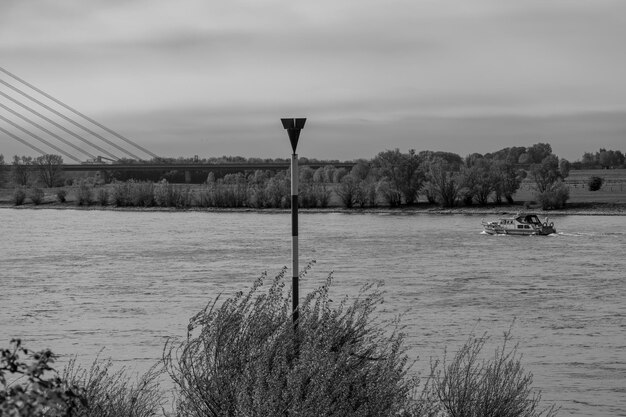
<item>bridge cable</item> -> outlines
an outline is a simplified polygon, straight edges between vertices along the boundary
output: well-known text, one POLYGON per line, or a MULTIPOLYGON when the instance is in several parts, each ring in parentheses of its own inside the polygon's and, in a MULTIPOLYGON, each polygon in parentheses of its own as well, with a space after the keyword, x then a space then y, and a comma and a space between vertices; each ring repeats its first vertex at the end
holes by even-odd
POLYGON ((68 141, 36 122, 17 112, 1 103, 0 102, 0 107, 4 108, 5 110, 18 117, 30 124, 45 132, 56 139, 95 160, 97 157, 68 141))
POLYGON ((51 148, 57 151, 79 163, 81 163, 81 160, 68 153, 62 149, 49 142, 37 135, 22 127, 16 123, 8 119, 1 115, 0 114, 0 119, 1 119, 10 124, 21 131, 29 135, 39 141, 45 144, 51 148))
POLYGON ((46 152, 40 149, 26 141, 17 136, 1 127, 0 126, 0 131, 4 133, 14 139, 35 150, 43 155, 46 155, 46 152))
POLYGON ((61 101, 48 94, 38 88, 1 67, 0 66, 0 71, 8 75, 42 95, 77 115, 81 117, 104 130, 140 150, 158 160, 160 158, 155 154, 131 140, 96 121, 61 101))
POLYGON ((110 141, 101 135, 93 131, 87 127, 75 121, 42 102, 14 86, 13 86, 5 81, 0 79, 0 83, 4 85, 17 92, 23 96, 38 104, 46 109, 51 112, 69 122, 101 140, 114 147, 120 151, 127 154, 133 158, 139 160, 143 160, 137 156, 113 142, 110 141))
POLYGON ((100 147, 68 129, 33 109, 27 105, 22 103, 10 96, 0 91, 0 95, 10 100, 16 104, 32 113, 45 120, 49 123, 71 135, 85 143, 90 146, 98 150, 116 160, 119 160, 119 158, 105 149, 100 147))

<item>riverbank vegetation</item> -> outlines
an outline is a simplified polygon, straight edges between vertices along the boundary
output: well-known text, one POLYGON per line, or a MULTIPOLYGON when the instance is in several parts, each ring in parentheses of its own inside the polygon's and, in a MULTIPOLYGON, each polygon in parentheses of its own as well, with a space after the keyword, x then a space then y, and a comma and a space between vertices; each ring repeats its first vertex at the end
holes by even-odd
POLYGON ((123 370, 112 371, 112 361, 96 359, 90 368, 82 368, 72 361, 60 375, 52 368, 56 357, 48 350, 36 352, 25 349, 18 340, 0 353, 0 415, 31 416, 152 416, 157 414, 176 416, 373 416, 517 416, 522 417, 555 416, 555 406, 542 407, 540 392, 532 387, 532 375, 524 370, 516 346, 510 347, 511 337, 508 332, 493 356, 484 352, 488 337, 470 337, 452 358, 432 361, 430 375, 420 379, 414 372, 399 320, 386 321, 374 315, 383 301, 380 285, 367 285, 355 299, 332 300, 332 276, 319 288, 304 296, 297 327, 292 324, 291 300, 283 269, 269 284, 264 274, 249 289, 223 301, 218 298, 189 320, 188 336, 183 340, 170 340, 165 347, 161 368, 154 368, 134 382, 123 370), (173 392, 161 389, 160 379, 167 376, 174 383, 173 392), (167 398, 173 398, 172 411, 166 411, 167 398))
MULTIPOLYGON (((602 187, 623 194, 626 175, 613 175, 624 171, 619 169, 605 170, 598 174, 581 177, 581 171, 572 171, 572 167, 618 167, 624 165, 624 155, 619 151, 601 150, 595 154, 585 154, 584 162, 571 163, 554 155, 549 144, 538 143, 530 147, 513 147, 486 154, 471 154, 464 158, 456 154, 446 152, 389 150, 381 152, 371 160, 356 160, 350 170, 327 164, 316 169, 303 165, 299 173, 299 206, 303 208, 343 207, 347 208, 412 207, 418 204, 447 208, 522 204, 546 210, 564 209, 574 193, 579 196, 579 186, 595 192, 583 201, 603 202, 602 187)), ((57 203, 84 206, 200 208, 288 208, 291 204, 289 170, 243 170, 239 172, 211 172, 198 179, 199 172, 191 172, 187 179, 198 183, 184 183, 186 173, 177 171, 157 172, 117 172, 96 177, 63 177, 60 167, 62 159, 50 155, 37 158, 15 157, 5 184, 13 184, 12 195, 4 197, 4 201, 19 205, 31 203, 36 205, 53 201, 40 191, 56 189, 57 203), (28 169, 30 164, 36 166, 37 170, 28 169)), ((304 158, 301 163, 310 162, 304 158)))

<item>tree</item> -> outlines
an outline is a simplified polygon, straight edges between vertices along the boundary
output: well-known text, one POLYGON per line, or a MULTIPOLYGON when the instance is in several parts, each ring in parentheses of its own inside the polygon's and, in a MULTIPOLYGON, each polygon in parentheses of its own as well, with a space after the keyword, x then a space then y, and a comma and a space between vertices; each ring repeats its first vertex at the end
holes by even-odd
POLYGON ((441 160, 445 162, 450 170, 455 171, 459 171, 464 164, 463 158, 459 155, 454 153, 448 152, 436 151, 438 152, 428 151, 420 151, 419 156, 425 165, 436 160, 441 160))
POLYGON ((626 164, 626 157, 622 152, 622 151, 617 150, 619 151, 615 151, 614 155, 615 159, 614 161, 616 166, 621 166, 623 169, 625 162, 626 164))
POLYGON ((479 154, 475 153, 467 157, 465 166, 461 170, 463 180, 462 197, 464 204, 471 205, 474 199, 481 205, 486 205, 489 197, 495 188, 496 182, 496 177, 493 171, 493 163, 491 159, 488 159, 479 154))
POLYGON ((323 176, 324 178, 323 182, 330 183, 334 182, 333 181, 334 175, 336 168, 331 165, 327 165, 323 167, 323 176))
POLYGON ((325 177, 324 168, 325 167, 320 167, 314 172, 313 177, 313 182, 318 183, 323 183, 327 182, 325 177))
POLYGON ((612 168, 624 165, 625 158, 622 152, 618 150, 619 151, 601 149, 596 155, 596 159, 599 164, 603 168, 612 168))
POLYGON ((367 206, 374 207, 377 205, 377 185, 375 181, 371 178, 367 178, 359 182, 355 202, 357 204, 362 208, 367 206))
POLYGON ((571 169, 571 165, 569 161, 565 159, 560 159, 559 162, 559 171, 561 175, 562 178, 565 178, 569 176, 569 173, 571 169))
POLYGON ((595 155, 589 152, 585 152, 582 157, 582 161, 581 162, 583 166, 587 168, 591 168, 596 165, 597 161, 596 160, 595 155))
POLYGON ((555 155, 549 155, 542 160, 541 163, 531 165, 530 172, 531 176, 535 183, 537 192, 542 193, 549 189, 557 180, 565 178, 559 168, 559 158, 555 155))
POLYGON ((353 167, 350 173, 353 177, 359 180, 364 180, 368 177, 370 170, 370 163, 365 160, 361 159, 355 162, 357 163, 353 167))
POLYGON ((463 204, 468 205, 472 205, 476 191, 479 180, 478 166, 473 166, 465 167, 465 166, 461 168, 461 181, 462 181, 460 193, 463 204))
POLYGON ((603 149, 601 149, 598 156, 598 161, 602 168, 609 168, 611 165, 611 157, 610 153, 603 149))
POLYGON ((32 164, 32 157, 25 156, 19 157, 16 154, 13 159, 11 170, 11 178, 13 183, 18 186, 27 186, 30 182, 30 170, 28 166, 32 164))
POLYGON ((555 155, 549 155, 539 164, 533 164, 530 171, 533 179, 536 185, 537 199, 542 205, 543 209, 556 209, 564 207, 565 203, 569 198, 569 190, 562 180, 566 177, 569 172, 566 166, 562 167, 559 163, 559 158, 555 155))
POLYGON ((546 191, 537 194, 537 199, 541 205, 542 209, 546 210, 555 209, 560 209, 564 207, 566 203, 570 196, 569 193, 569 189, 563 181, 559 180, 554 183, 550 185, 546 191))
POLYGON ((501 196, 504 196, 509 204, 514 204, 513 195, 516 193, 527 174, 524 170, 516 168, 514 164, 502 160, 494 162, 495 188, 496 202, 501 202, 501 196))
POLYGON ((462 179, 460 173, 452 170, 449 163, 439 157, 429 164, 428 187, 428 192, 435 196, 441 205, 445 207, 451 207, 456 205, 462 184, 462 179))
POLYGON ((313 169, 308 166, 304 166, 299 169, 299 179, 301 183, 309 183, 313 182, 313 177, 314 173, 313 169))
POLYGON ((374 158, 373 163, 376 168, 379 169, 380 175, 388 180, 389 184, 403 196, 405 204, 413 204, 417 199, 418 192, 422 187, 425 180, 425 173, 422 166, 422 158, 412 149, 406 154, 401 153, 397 148, 394 150, 388 150, 380 153, 374 158))
POLYGON ((393 184, 385 176, 376 183, 376 193, 381 196, 383 200, 388 206, 393 207, 397 207, 401 205, 402 199, 401 193, 397 190, 393 184))
POLYGON ((504 161, 510 164, 514 164, 518 163, 519 159, 522 154, 526 153, 526 147, 511 147, 502 149, 491 154, 486 154, 485 157, 494 160, 500 161, 504 161))
POLYGON ((548 156, 552 155, 552 149, 550 144, 544 143, 538 143, 526 149, 530 159, 530 163, 540 163, 548 156))
POLYGON ((0 154, 0 186, 1 188, 4 184, 5 173, 4 169, 5 163, 3 154, 0 154))
POLYGON ((472 167, 474 169, 476 181, 474 185, 474 195, 479 205, 486 205, 491 194, 495 190, 496 176, 493 169, 493 164, 490 160, 482 158, 482 159, 477 160, 476 164, 472 167))
POLYGON ((352 208, 357 201, 359 190, 359 181, 350 174, 342 177, 339 185, 336 189, 336 193, 338 194, 342 201, 343 205, 347 208, 352 208))
POLYGON ((343 168, 338 168, 340 169, 336 169, 333 171, 332 182, 335 183, 340 183, 342 178, 347 175, 348 175, 348 173, 347 169, 343 168))
POLYGON ((39 178, 43 184, 50 188, 55 186, 61 182, 63 174, 62 166, 63 160, 60 155, 47 154, 37 157, 34 161, 34 165, 37 167, 39 178))

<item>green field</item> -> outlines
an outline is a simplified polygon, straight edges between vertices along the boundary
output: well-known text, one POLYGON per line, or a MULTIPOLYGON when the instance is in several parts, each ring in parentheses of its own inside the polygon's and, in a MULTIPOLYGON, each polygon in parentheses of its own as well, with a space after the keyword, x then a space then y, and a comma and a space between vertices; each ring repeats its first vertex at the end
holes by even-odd
MULTIPOLYGON (((626 169, 614 169, 612 170, 572 170, 565 181, 570 189, 570 196, 569 203, 617 203, 626 204, 626 169), (588 190, 587 184, 588 179, 593 176, 604 178, 604 183, 601 189, 593 192, 588 190)), ((526 179, 519 190, 514 197, 517 201, 532 201, 534 193, 533 185, 531 181, 526 179)))

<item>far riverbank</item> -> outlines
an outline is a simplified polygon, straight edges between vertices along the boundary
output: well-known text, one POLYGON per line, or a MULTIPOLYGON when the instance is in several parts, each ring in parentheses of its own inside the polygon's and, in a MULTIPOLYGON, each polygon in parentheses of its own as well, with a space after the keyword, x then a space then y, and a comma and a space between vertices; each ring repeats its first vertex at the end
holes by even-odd
MULTIPOLYGON (((462 215, 493 215, 514 214, 520 212, 533 212, 542 216, 565 215, 614 216, 626 216, 626 203, 616 202, 611 203, 601 202, 580 202, 578 203, 569 203, 564 209, 556 210, 545 210, 534 207, 527 207, 522 204, 509 204, 478 206, 462 206, 447 208, 424 203, 397 208, 382 207, 370 208, 357 208, 347 209, 339 207, 317 208, 300 208, 299 211, 303 213, 326 213, 369 214, 373 213, 384 214, 430 214, 449 215, 453 214, 462 215)), ((37 205, 30 203, 17 206, 7 201, 0 201, 0 208, 23 210, 95 210, 118 211, 151 212, 176 212, 180 211, 197 212, 245 212, 276 213, 289 212, 291 209, 259 208, 205 208, 199 207, 183 208, 161 207, 124 207, 93 205, 79 206, 72 202, 61 203, 55 202, 46 202, 37 205)))

